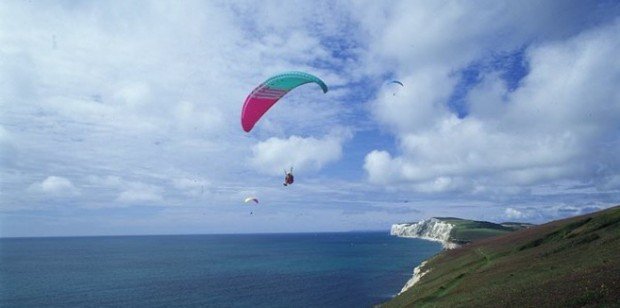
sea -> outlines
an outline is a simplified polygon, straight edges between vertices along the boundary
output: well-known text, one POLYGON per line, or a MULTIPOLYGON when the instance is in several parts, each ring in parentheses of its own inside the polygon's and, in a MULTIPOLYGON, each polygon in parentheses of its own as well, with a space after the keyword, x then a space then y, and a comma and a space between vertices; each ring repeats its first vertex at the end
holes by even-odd
POLYGON ((439 243, 390 236, 388 232, 350 232, 334 233, 132 236, 17 238, 0 238, 0 307, 116 306, 133 307, 344 307, 369 307, 387 301, 398 293, 412 274, 413 268, 442 249, 439 243))

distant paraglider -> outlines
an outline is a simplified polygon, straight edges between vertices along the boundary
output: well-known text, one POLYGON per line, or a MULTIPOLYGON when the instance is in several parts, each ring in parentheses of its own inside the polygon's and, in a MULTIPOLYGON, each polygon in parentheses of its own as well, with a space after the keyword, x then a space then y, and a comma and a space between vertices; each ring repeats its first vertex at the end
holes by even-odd
POLYGON ((293 173, 293 167, 291 167, 289 172, 288 172, 285 170, 284 169, 285 176, 283 185, 285 186, 292 185, 294 182, 294 177, 292 171, 293 173))
POLYGON ((286 72, 274 76, 268 79, 257 87, 249 94, 244 103, 241 114, 241 121, 242 127, 245 132, 250 132, 255 125, 268 110, 279 100, 290 91, 297 87, 307 83, 317 83, 325 94, 328 90, 326 85, 320 78, 304 72, 286 72))
POLYGON ((390 88, 393 95, 394 97, 400 89, 404 87, 404 84, 401 82, 397 80, 393 80, 389 82, 388 81, 388 85, 390 86, 390 88))
MULTIPOLYGON (((256 204, 260 203, 259 202, 257 198, 253 197, 249 197, 244 200, 245 203, 256 204)), ((253 215, 253 211, 252 212, 251 210, 250 215, 253 215)))
POLYGON ((247 198, 246 198, 244 202, 247 203, 254 202, 256 204, 260 203, 259 202, 259 200, 257 198, 253 197, 249 197, 247 198))

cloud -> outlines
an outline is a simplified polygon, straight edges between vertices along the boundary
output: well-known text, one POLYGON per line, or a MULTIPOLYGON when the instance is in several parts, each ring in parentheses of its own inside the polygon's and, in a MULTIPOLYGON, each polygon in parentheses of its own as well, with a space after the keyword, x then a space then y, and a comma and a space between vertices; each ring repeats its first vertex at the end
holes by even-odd
POLYGON ((177 178, 173 180, 173 186, 180 191, 185 194, 191 196, 196 196, 204 194, 205 192, 209 192, 211 188, 211 182, 204 179, 198 178, 177 178))
MULTIPOLYGON (((368 10, 356 10, 355 14, 361 20, 360 25, 368 34, 368 69, 388 71, 392 70, 400 76, 406 75, 430 68, 446 73, 443 79, 448 82, 451 78, 450 73, 461 69, 473 61, 500 52, 513 50, 532 41, 560 40, 617 17, 618 8, 615 4, 588 3, 573 1, 563 3, 528 1, 518 3, 486 1, 474 3, 469 3, 453 1, 432 3, 408 1, 398 1, 384 5, 367 3, 368 10), (582 14, 586 10, 590 14, 582 14)), ((443 87, 442 83, 435 86, 443 87)))
POLYGON ((40 182, 33 183, 28 189, 32 192, 36 192, 41 193, 45 195, 56 197, 60 197, 75 196, 80 194, 79 190, 77 189, 69 179, 63 177, 57 176, 48 176, 47 178, 40 182))
MULTIPOLYGON (((593 200, 609 202, 618 199, 620 164, 613 154, 618 152, 616 92, 607 85, 617 84, 617 29, 611 21, 619 15, 618 5, 611 2, 564 1, 560 2, 414 2, 410 1, 266 2, 152 2, 94 3, 48 2, 40 4, 0 1, 0 123, 0 180, 3 208, 16 213, 46 208, 49 219, 83 215, 96 216, 104 231, 112 216, 122 213, 124 226, 135 225, 134 231, 154 226, 185 227, 185 217, 200 221, 193 230, 217 233, 238 223, 237 203, 248 194, 257 194, 276 218, 259 230, 299 230, 301 224, 293 219, 312 200, 313 217, 303 229, 311 230, 315 220, 335 230, 344 228, 342 215, 358 200, 377 202, 385 211, 380 216, 366 215, 357 226, 379 228, 400 218, 384 200, 402 199, 428 209, 424 214, 460 215, 447 211, 447 204, 483 204, 466 215, 486 215, 485 206, 500 205, 519 209, 526 205, 573 204, 593 200), (250 134, 241 132, 238 115, 245 98, 254 87, 273 74, 290 70, 309 71, 324 80, 331 90, 325 95, 312 83, 296 89, 270 110, 250 134), (41 186, 49 175, 61 175, 72 183, 79 195, 53 199, 41 186), (286 194, 272 178, 289 165, 308 172, 286 194), (402 80, 405 86, 395 95, 383 86, 388 79, 402 80), (281 214, 286 202, 298 202, 294 212, 281 214), (510 57, 523 71, 517 75, 506 64, 510 57), (183 214, 172 218, 162 212, 183 207, 183 214), (218 223, 204 224, 202 219, 205 212, 218 223), (98 216, 103 207, 111 216, 98 216), (350 133, 338 132, 344 126, 350 133)), ((27 217, 2 216, 0 225, 21 219, 21 228, 11 228, 12 234, 35 232, 27 217)), ((254 232, 257 224, 248 223, 242 227, 254 232)))
POLYGON ((340 159, 342 155, 342 143, 349 139, 351 135, 347 132, 335 132, 320 139, 309 137, 305 138, 297 136, 292 136, 286 139, 282 139, 273 137, 268 139, 253 146, 252 151, 253 155, 250 161, 251 165, 258 170, 267 174, 278 175, 282 174, 282 169, 291 166, 298 170, 317 171, 324 167, 326 164, 334 162, 340 159))
MULTIPOLYGON (((3 187, 28 186, 40 173, 29 166, 37 166, 41 173, 61 173, 72 179, 94 175, 108 181, 137 182, 158 187, 167 192, 195 195, 195 189, 182 188, 172 179, 191 178, 217 179, 217 186, 227 186, 252 170, 244 163, 252 154, 252 145, 274 136, 283 140, 301 134, 309 140, 319 140, 340 124, 344 98, 349 91, 343 87, 325 95, 310 85, 297 89, 266 117, 253 135, 245 136, 239 126, 238 117, 245 96, 264 79, 283 70, 307 70, 319 76, 331 85, 340 86, 351 80, 344 69, 341 73, 326 66, 314 67, 316 61, 342 66, 345 60, 330 51, 320 32, 345 33, 348 27, 334 19, 327 18, 331 25, 315 22, 317 16, 345 14, 344 7, 334 11, 331 6, 299 3, 294 5, 269 4, 269 8, 295 11, 298 16, 283 14, 290 17, 290 24, 284 25, 281 20, 254 26, 256 16, 273 14, 262 5, 235 3, 210 3, 192 2, 182 6, 165 3, 143 3, 138 11, 135 4, 113 5, 66 5, 50 3, 40 10, 32 10, 29 3, 2 3, 3 11, 12 12, 10 17, 0 19, 1 64, 0 89, 3 129, 1 133, 2 171, 3 187), (11 157, 20 157, 20 166, 9 163, 16 161, 11 157), (307 27, 309 21, 317 27, 307 27)), ((109 186, 94 184, 83 197, 81 205, 113 206, 109 186)), ((316 160, 302 159, 300 164, 315 169, 339 156, 336 137, 326 144, 337 151, 316 160)), ((24 205, 23 197, 9 192, 5 197, 24 205)), ((158 195, 153 191, 149 194, 128 193, 122 200, 131 200, 130 195, 158 195)), ((111 189, 121 194, 121 186, 111 189)), ((332 38, 329 42, 338 43, 340 38, 332 38)))
MULTIPOLYGON (((112 206, 116 205, 112 201, 124 204, 155 205, 159 205, 163 203, 164 199, 163 195, 164 191, 161 186, 155 184, 151 184, 138 181, 133 181, 124 179, 118 176, 101 176, 91 175, 86 178, 91 187, 101 191, 106 191, 105 198, 100 206, 112 206)), ((175 187, 177 182, 175 180, 175 187)), ((187 187, 186 184, 183 188, 187 187)))
MULTIPOLYGON (((534 45, 527 50, 526 59, 529 64, 529 72, 514 90, 509 89, 504 80, 495 72, 489 72, 478 85, 474 86, 466 99, 471 108, 467 117, 460 118, 449 108, 445 97, 436 99, 418 94, 420 101, 404 96, 411 104, 400 114, 388 97, 380 97, 374 106, 378 119, 393 126, 402 154, 394 156, 383 150, 372 151, 366 156, 364 166, 371 182, 383 184, 396 182, 407 183, 419 191, 450 191, 456 188, 471 192, 485 188, 535 185, 540 183, 564 180, 595 182, 602 164, 609 179, 620 172, 614 153, 620 149, 614 140, 620 132, 614 119, 620 118, 620 91, 617 86, 620 81, 620 62, 614 55, 620 52, 620 39, 612 34, 620 31, 620 22, 614 22, 603 27, 584 32, 565 41, 534 45), (408 124, 407 119, 421 119, 419 124, 408 124), (432 112, 426 111, 429 104, 432 112)), ((445 84, 434 87, 429 85, 427 91, 445 92, 445 84)))
POLYGON ((513 208, 506 208, 505 213, 505 217, 507 217, 509 219, 521 219, 527 216, 526 214, 521 211, 518 210, 513 208))
POLYGON ((526 221, 540 223, 544 223, 553 220, 587 214, 593 212, 602 210, 614 205, 612 204, 593 204, 591 203, 577 206, 568 204, 552 204, 545 206, 511 207, 507 207, 504 211, 503 218, 511 220, 522 221, 526 221))
POLYGON ((117 201, 124 203, 133 203, 142 204, 147 203, 150 205, 163 202, 163 198, 161 194, 161 190, 157 187, 144 185, 131 185, 133 186, 122 192, 118 195, 117 201))
POLYGON ((16 157, 16 150, 14 144, 15 140, 12 140, 11 133, 0 124, 0 164, 8 166, 14 165, 17 160, 16 157))

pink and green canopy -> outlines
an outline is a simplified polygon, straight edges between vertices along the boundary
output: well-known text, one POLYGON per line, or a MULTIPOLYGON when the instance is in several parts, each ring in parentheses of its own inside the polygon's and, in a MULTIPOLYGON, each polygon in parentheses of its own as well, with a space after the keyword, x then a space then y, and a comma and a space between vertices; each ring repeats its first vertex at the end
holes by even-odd
POLYGON ((318 78, 310 74, 302 72, 286 72, 274 76, 268 79, 257 87, 249 94, 244 103, 241 114, 241 123, 244 131, 249 132, 265 113, 281 98, 293 89, 307 83, 317 83, 325 94, 328 90, 326 84, 318 78))

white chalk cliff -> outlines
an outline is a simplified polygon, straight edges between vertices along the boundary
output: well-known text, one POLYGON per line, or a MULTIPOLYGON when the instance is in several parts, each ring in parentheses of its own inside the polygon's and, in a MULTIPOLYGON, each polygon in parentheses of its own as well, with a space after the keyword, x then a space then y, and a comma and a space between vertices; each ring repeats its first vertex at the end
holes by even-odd
MULTIPOLYGON (((440 220, 436 218, 432 218, 420 221, 416 223, 397 224, 393 224, 389 234, 400 237, 416 238, 433 241, 441 242, 444 249, 453 249, 459 247, 460 245, 449 241, 454 225, 440 220)), ((399 294, 404 292, 410 288, 421 279, 421 277, 430 271, 430 268, 422 273, 422 267, 425 265, 426 261, 417 266, 414 270, 412 278, 410 278, 402 289, 399 294)))
POLYGON ((421 271, 421 269, 427 262, 428 261, 424 261, 417 267, 414 270, 412 278, 409 279, 405 285, 401 290, 399 293, 399 295, 407 290, 420 280, 420 278, 430 271, 430 269, 424 272, 421 271))
POLYGON ((415 223, 397 224, 393 224, 391 228, 390 234, 399 237, 418 238, 428 240, 441 242, 445 249, 453 249, 461 246, 450 241, 451 232, 454 226, 454 225, 440 220, 435 217, 415 223))

